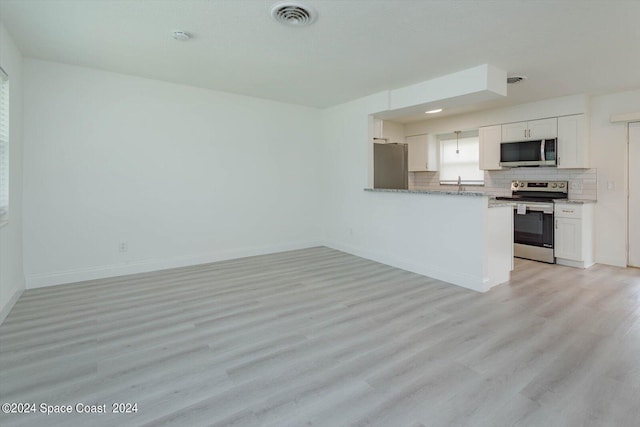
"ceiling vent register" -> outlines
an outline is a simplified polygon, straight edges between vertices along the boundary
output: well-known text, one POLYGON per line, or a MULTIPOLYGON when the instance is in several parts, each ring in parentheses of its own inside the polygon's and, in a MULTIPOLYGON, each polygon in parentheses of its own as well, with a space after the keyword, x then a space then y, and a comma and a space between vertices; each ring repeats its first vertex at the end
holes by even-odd
POLYGON ((511 77, 507 77, 507 84, 516 84, 526 80, 526 77, 524 76, 509 76, 511 77))
POLYGON ((275 4, 271 10, 272 17, 277 21, 287 26, 300 27, 307 26, 313 23, 317 16, 316 12, 311 8, 299 2, 281 2, 276 4, 275 4))

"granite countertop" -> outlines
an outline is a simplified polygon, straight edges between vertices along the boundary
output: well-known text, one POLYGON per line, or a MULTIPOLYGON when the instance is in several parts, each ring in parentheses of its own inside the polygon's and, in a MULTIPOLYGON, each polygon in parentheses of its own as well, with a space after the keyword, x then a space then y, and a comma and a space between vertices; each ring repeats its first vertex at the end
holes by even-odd
POLYGON ((586 204, 597 203, 597 201, 595 200, 590 200, 572 199, 566 199, 562 200, 556 200, 555 203, 572 204, 586 204))
MULTIPOLYGON (((525 202, 514 200, 515 201, 501 200, 496 200, 493 196, 489 200, 489 207, 495 207, 508 205, 513 206, 517 205, 519 203, 523 203, 525 202)), ((579 199, 558 199, 553 201, 556 203, 573 204, 586 204, 597 203, 597 200, 579 199)))
POLYGON ((392 192, 401 193, 424 194, 444 195, 465 196, 485 196, 485 193, 481 192, 462 191, 458 191, 428 190, 419 190, 397 189, 387 189, 369 188, 365 188, 364 191, 375 192, 392 192))
POLYGON ((516 205, 516 203, 507 201, 501 201, 503 200, 498 201, 494 200, 490 200, 488 206, 489 208, 504 207, 512 207, 516 205))

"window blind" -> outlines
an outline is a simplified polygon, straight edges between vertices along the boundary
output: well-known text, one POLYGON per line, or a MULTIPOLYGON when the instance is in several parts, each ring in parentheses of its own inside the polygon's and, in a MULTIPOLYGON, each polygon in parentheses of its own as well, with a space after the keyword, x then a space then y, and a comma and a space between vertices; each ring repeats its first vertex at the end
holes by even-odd
POLYGON ((7 221, 9 205, 9 82, 8 75, 0 67, 0 223, 7 221))
POLYGON ((478 136, 461 136, 457 142, 455 136, 444 135, 440 137, 440 152, 441 156, 440 171, 440 182, 443 184, 456 184, 459 176, 463 184, 473 184, 480 185, 484 183, 484 172, 479 169, 479 140, 478 136), (457 148, 459 152, 456 153, 457 148))

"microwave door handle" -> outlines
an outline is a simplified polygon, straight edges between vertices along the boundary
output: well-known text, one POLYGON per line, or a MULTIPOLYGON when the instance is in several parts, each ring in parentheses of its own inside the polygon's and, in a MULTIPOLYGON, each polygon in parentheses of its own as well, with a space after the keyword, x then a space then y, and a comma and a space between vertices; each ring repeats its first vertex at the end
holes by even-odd
POLYGON ((541 161, 545 161, 546 160, 545 155, 545 139, 541 140, 540 150, 541 158, 540 156, 541 161))

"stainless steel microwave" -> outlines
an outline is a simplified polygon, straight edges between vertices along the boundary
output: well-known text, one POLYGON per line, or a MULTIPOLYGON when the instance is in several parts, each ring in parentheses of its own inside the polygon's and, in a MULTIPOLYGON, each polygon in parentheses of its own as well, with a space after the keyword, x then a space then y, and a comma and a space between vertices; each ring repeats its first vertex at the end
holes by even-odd
POLYGON ((500 165, 506 167, 539 166, 557 166, 557 139, 545 139, 541 140, 532 140, 516 142, 505 142, 500 144, 500 165))

